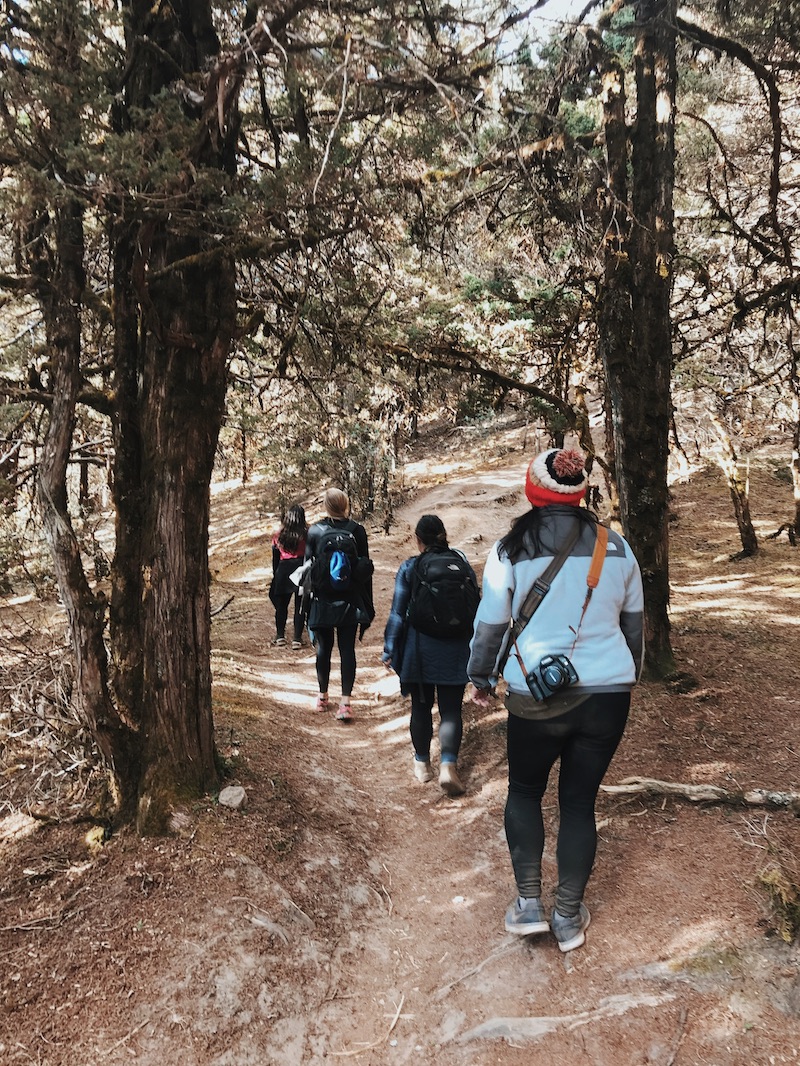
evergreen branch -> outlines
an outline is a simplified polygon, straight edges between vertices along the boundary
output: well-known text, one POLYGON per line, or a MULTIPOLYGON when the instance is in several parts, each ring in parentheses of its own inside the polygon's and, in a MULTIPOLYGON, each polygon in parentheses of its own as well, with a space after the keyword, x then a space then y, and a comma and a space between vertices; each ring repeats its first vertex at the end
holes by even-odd
POLYGON ((772 131, 772 147, 769 192, 770 216, 773 228, 780 240, 787 266, 792 264, 791 248, 778 216, 778 203, 781 187, 780 171, 783 135, 779 88, 771 71, 754 57, 751 51, 738 42, 677 18, 676 25, 679 32, 688 39, 707 48, 721 52, 740 62, 756 76, 766 96, 772 131))
POLYGON ((574 408, 558 396, 533 384, 511 377, 485 366, 471 353, 453 344, 445 344, 431 347, 429 353, 423 354, 414 351, 405 345, 395 344, 389 346, 391 351, 424 365, 445 369, 458 373, 477 375, 483 379, 501 388, 519 391, 538 398, 559 412, 567 421, 571 429, 575 427, 578 421, 574 408))
POLYGON ((800 278, 792 277, 781 281, 748 300, 742 299, 737 293, 736 304, 738 309, 733 318, 734 324, 739 325, 749 314, 760 309, 766 309, 768 313, 777 311, 784 308, 790 309, 791 301, 800 295, 800 278))

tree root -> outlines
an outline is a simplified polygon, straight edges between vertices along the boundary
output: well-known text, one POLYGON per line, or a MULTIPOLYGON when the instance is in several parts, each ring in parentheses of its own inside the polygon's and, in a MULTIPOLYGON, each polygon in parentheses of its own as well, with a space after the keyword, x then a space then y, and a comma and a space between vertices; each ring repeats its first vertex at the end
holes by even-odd
POLYGON ((715 785, 679 783, 639 777, 630 777, 615 785, 602 785, 600 790, 613 794, 633 794, 672 795, 681 797, 693 803, 724 804, 738 807, 745 806, 791 809, 796 815, 800 817, 800 792, 784 792, 761 789, 753 789, 745 791, 731 791, 715 785))

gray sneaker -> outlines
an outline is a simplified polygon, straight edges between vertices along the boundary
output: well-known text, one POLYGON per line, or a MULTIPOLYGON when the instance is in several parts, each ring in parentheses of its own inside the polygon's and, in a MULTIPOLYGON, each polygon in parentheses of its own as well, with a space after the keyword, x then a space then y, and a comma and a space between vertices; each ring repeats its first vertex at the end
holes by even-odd
POLYGON ((585 930, 589 926, 591 919, 590 913, 587 907, 581 902, 579 913, 571 917, 562 916, 558 911, 554 909, 551 916, 551 926, 561 952, 567 952, 582 946, 585 941, 585 930))
POLYGON ((507 910, 505 917, 505 932, 523 936, 547 932, 551 927, 546 918, 544 909, 539 898, 529 898, 522 900, 518 896, 507 910))

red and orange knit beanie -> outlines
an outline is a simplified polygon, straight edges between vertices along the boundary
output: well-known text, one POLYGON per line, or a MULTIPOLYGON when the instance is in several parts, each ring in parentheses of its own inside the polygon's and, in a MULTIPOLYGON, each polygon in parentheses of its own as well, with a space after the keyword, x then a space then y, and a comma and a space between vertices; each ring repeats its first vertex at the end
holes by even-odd
POLYGON ((585 469, 585 456, 579 450, 553 449, 537 455, 530 464, 527 473, 525 490, 527 498, 532 506, 546 506, 550 504, 564 504, 579 505, 584 497, 588 483, 588 476, 585 469))

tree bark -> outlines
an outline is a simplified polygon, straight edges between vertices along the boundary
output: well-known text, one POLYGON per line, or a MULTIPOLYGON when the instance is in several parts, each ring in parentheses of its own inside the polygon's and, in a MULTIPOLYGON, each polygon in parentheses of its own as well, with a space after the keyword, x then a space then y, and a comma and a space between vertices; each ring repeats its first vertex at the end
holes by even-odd
POLYGON ((672 358, 670 307, 673 245, 674 125, 676 76, 675 55, 675 0, 644 0, 638 5, 635 65, 637 112, 634 130, 626 131, 623 73, 613 64, 605 65, 604 108, 607 160, 605 272, 598 308, 599 349, 606 375, 613 425, 615 468, 623 530, 640 562, 645 589, 646 674, 661 678, 674 670, 669 621, 668 508, 667 466, 671 407, 670 393, 672 358), (630 204, 627 195, 627 144, 632 146, 630 204))
POLYGON ((727 481, 742 546, 740 557, 751 557, 759 551, 758 541, 752 521, 749 505, 749 486, 747 480, 742 481, 739 459, 729 432, 719 416, 712 412, 709 418, 717 433, 721 452, 718 462, 727 481))
MULTIPOLYGON (((123 211, 113 231, 116 416, 114 420, 116 539, 110 619, 117 698, 136 723, 140 739, 139 772, 135 801, 139 832, 162 832, 175 802, 210 790, 218 781, 211 699, 208 532, 212 467, 224 411, 228 357, 235 324, 236 301, 233 260, 210 239, 202 236, 205 203, 194 191, 194 164, 223 168, 223 145, 216 150, 203 135, 195 142, 203 148, 178 178, 183 200, 182 223, 166 212, 149 215, 133 209, 123 211)), ((146 32, 160 44, 160 52, 138 49, 126 92, 128 117, 137 109, 146 115, 155 95, 173 80, 177 69, 197 73, 216 46, 209 6, 204 0, 185 0, 162 9, 154 25, 151 6, 130 5, 128 28, 130 47, 146 32), (180 23, 181 35, 173 34, 174 18, 180 23)))
MULTIPOLYGON (((77 706, 110 771, 119 808, 129 811, 128 798, 135 792, 139 769, 137 735, 130 721, 115 703, 109 683, 109 661, 105 643, 106 597, 92 590, 85 573, 78 540, 71 521, 67 485, 67 472, 76 426, 76 408, 83 385, 81 368, 85 241, 83 204, 59 188, 47 204, 47 182, 39 181, 31 191, 25 250, 44 324, 50 368, 52 399, 37 473, 36 494, 62 603, 66 613, 74 656, 76 676, 75 693, 77 706)), ((72 2, 61 4, 42 34, 42 46, 49 55, 57 77, 76 77, 81 66, 78 7, 72 2)), ((80 142, 82 117, 69 96, 51 116, 48 132, 54 143, 67 151, 80 142)))
POLYGON ((81 295, 83 288, 83 214, 81 206, 71 201, 55 211, 50 219, 51 243, 45 250, 43 235, 29 243, 29 253, 38 286, 52 370, 53 397, 37 475, 37 500, 62 602, 66 612, 75 661, 77 705, 110 771, 119 808, 131 812, 128 799, 135 791, 138 774, 137 746, 135 732, 119 713, 109 690, 107 654, 104 639, 106 600, 91 589, 84 570, 80 550, 69 513, 66 474, 75 426, 77 400, 81 387, 81 295))
POLYGON ((793 417, 792 438, 792 454, 790 466, 792 481, 794 509, 793 526, 792 532, 794 536, 793 545, 800 534, 800 373, 798 373, 798 361, 793 339, 793 332, 790 327, 789 333, 790 367, 790 384, 792 396, 791 404, 793 417))
MULTIPOLYGON (((110 401, 115 449, 113 468, 116 539, 109 610, 110 663, 105 641, 106 602, 88 583, 68 508, 67 469, 82 381, 83 207, 58 187, 33 222, 26 246, 45 323, 53 381, 53 402, 39 471, 38 496, 74 649, 80 710, 115 778, 119 820, 135 819, 140 833, 164 831, 174 805, 206 792, 218 782, 211 699, 208 531, 212 466, 224 411, 228 355, 234 331, 236 308, 234 264, 210 221, 218 192, 222 196, 236 128, 237 96, 229 93, 223 115, 213 94, 200 115, 184 115, 172 138, 170 159, 163 158, 164 115, 161 111, 175 81, 195 82, 208 77, 208 64, 218 47, 208 0, 176 0, 165 6, 130 0, 124 4, 128 61, 115 115, 124 140, 136 140, 143 164, 134 177, 111 175, 121 191, 105 203, 113 220, 108 227, 113 293, 113 388, 110 401), (199 173, 219 170, 219 181, 198 181, 199 173)), ((79 11, 72 2, 61 5, 46 46, 57 80, 65 63, 81 64, 79 11)), ((79 110, 67 108, 51 116, 49 131, 59 147, 75 148, 83 135, 79 110)))

